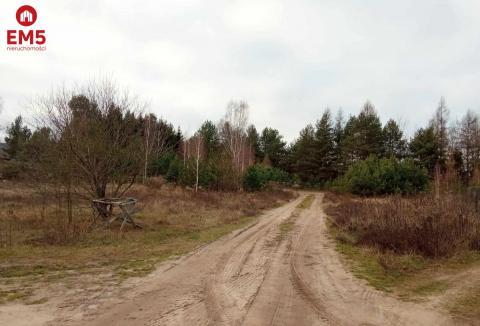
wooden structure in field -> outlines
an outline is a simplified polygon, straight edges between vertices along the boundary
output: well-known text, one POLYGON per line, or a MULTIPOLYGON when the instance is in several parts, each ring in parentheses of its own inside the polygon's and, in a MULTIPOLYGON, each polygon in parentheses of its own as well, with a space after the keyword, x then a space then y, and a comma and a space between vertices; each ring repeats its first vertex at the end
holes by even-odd
POLYGON ((130 224, 136 228, 142 228, 142 225, 135 222, 134 218, 134 214, 138 212, 138 208, 135 207, 137 200, 134 198, 126 197, 128 198, 106 198, 96 199, 92 200, 92 206, 94 210, 93 225, 95 225, 99 217, 107 228, 116 221, 120 221, 121 223, 120 230, 122 230, 127 223, 130 224))

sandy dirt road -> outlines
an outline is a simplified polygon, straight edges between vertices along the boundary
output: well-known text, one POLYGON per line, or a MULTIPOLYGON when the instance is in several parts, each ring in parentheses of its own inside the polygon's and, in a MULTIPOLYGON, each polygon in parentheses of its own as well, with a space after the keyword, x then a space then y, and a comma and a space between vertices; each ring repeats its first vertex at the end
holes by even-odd
POLYGON ((159 269, 125 296, 105 303, 97 313, 79 322, 68 322, 63 320, 61 324, 100 326, 109 325, 334 325, 449 325, 454 324, 447 316, 417 304, 402 302, 372 289, 345 271, 332 242, 327 236, 321 194, 315 194, 315 199, 310 208, 306 209, 295 208, 307 194, 303 192, 298 199, 263 215, 255 224, 236 232, 198 250, 174 263, 163 264, 159 269), (279 238, 279 224, 287 220, 294 222, 293 230, 279 238))

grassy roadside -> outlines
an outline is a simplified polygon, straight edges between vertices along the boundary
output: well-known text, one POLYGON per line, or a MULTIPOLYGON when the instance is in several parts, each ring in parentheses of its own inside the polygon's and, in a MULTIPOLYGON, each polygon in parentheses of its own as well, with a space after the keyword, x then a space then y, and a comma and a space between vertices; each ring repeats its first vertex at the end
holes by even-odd
POLYGON ((154 232, 145 237, 141 237, 131 242, 127 242, 120 239, 112 239, 109 243, 82 245, 42 248, 26 246, 18 247, 13 250, 0 250, 0 259, 18 260, 23 262, 31 261, 32 265, 22 264, 1 265, 0 270, 0 284, 7 289, 0 290, 0 303, 21 300, 31 304, 44 302, 27 301, 39 283, 68 282, 80 275, 91 275, 107 273, 111 274, 109 278, 118 283, 127 278, 144 276, 154 270, 157 264, 172 257, 185 254, 204 244, 214 241, 235 230, 246 226, 254 221, 256 217, 242 217, 236 221, 195 231, 183 231, 167 228, 163 231, 154 232))
POLYGON ((480 321, 480 285, 477 285, 468 292, 456 298, 456 300, 451 303, 448 308, 453 315, 467 321, 480 321))
MULTIPOLYGON (((480 269, 480 253, 471 251, 446 259, 435 260, 427 259, 414 254, 402 255, 380 251, 373 248, 357 246, 347 241, 348 236, 343 235, 339 229, 330 224, 329 229, 330 235, 336 240, 336 249, 343 257, 346 265, 355 276, 366 281, 373 287, 379 290, 390 293, 405 301, 428 301, 429 298, 440 297, 450 290, 454 290, 464 282, 463 277, 456 277, 457 274, 473 269, 480 269)), ((445 309, 449 310, 456 317, 476 320, 480 319, 480 279, 475 285, 442 301, 445 309)))
POLYGON ((370 285, 376 289, 390 293, 405 301, 427 301, 434 300, 460 320, 465 320, 469 322, 480 319, 480 251, 464 251, 447 258, 427 258, 412 253, 408 254, 399 254, 386 250, 380 250, 372 246, 358 244, 356 237, 338 226, 333 221, 329 221, 328 226, 329 233, 336 243, 336 249, 344 259, 345 264, 355 276, 366 281, 370 285))

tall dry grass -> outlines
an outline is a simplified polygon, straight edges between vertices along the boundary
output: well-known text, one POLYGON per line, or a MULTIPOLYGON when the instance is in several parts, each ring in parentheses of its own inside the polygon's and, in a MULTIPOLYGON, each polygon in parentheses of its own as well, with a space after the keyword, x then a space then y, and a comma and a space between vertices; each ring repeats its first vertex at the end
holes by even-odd
POLYGON ((158 263, 173 256, 184 254, 254 221, 253 216, 265 209, 277 206, 291 198, 292 194, 280 191, 272 191, 253 194, 245 193, 195 192, 191 190, 172 186, 159 180, 150 180, 146 185, 136 184, 128 195, 137 198, 141 211, 135 215, 136 221, 145 226, 141 230, 126 226, 121 232, 119 222, 106 228, 100 223, 94 228, 88 228, 92 221, 92 211, 88 203, 77 198, 73 202, 73 217, 70 223, 64 201, 60 193, 47 189, 47 193, 18 183, 0 182, 0 303, 4 300, 12 301, 7 293, 24 293, 24 301, 35 292, 45 296, 46 283, 52 283, 56 289, 65 287, 82 289, 97 284, 100 291, 104 291, 106 285, 119 282, 129 277, 143 276, 154 270, 158 263))
POLYGON ((465 250, 480 249, 480 217, 475 208, 475 203, 467 196, 459 194, 444 194, 438 201, 431 195, 427 195, 405 198, 396 196, 377 199, 344 199, 329 207, 328 213, 335 223, 349 235, 353 242, 377 247, 384 250, 391 250, 398 253, 416 253, 428 257, 446 257, 465 250))
POLYGON ((239 192, 226 192, 204 191, 196 193, 191 189, 187 189, 168 184, 160 184, 154 179, 146 185, 136 185, 130 193, 134 197, 139 199, 141 210, 139 217, 146 226, 151 228, 158 224, 165 224, 196 228, 201 228, 231 222, 245 216, 253 216, 265 209, 273 207, 291 198, 292 194, 281 190, 255 193, 239 192))
POLYGON ((68 221, 66 205, 62 196, 50 190, 44 190, 40 191, 32 189, 23 185, 9 183, 7 187, 0 187, 0 247, 10 247, 20 244, 66 244, 79 241, 85 238, 88 232, 92 219, 92 209, 88 204, 80 201, 74 201, 75 208, 72 222, 68 221))
POLYGON ((255 193, 223 192, 203 192, 196 193, 192 190, 178 187, 164 182, 160 178, 149 180, 148 184, 135 184, 128 195, 137 198, 140 211, 134 218, 145 227, 142 231, 126 228, 122 234, 116 224, 107 229, 100 227, 91 230, 93 212, 89 202, 80 198, 74 200, 73 216, 72 221, 68 220, 66 203, 61 193, 56 189, 34 188, 29 185, 10 182, 0 182, 0 248, 24 244, 35 245, 67 245, 77 243, 88 242, 93 239, 108 237, 138 238, 163 229, 167 227, 182 232, 199 230, 237 221, 244 216, 253 216, 265 209, 273 207, 291 198, 291 193, 278 190, 255 193))

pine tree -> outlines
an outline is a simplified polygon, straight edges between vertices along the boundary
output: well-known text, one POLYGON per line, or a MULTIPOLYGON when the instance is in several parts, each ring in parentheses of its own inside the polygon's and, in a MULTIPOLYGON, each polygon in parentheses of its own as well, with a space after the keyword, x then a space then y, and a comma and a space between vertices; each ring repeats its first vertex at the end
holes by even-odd
POLYGON ((396 122, 391 118, 386 124, 383 129, 383 135, 384 139, 383 144, 383 152, 384 156, 388 158, 393 157, 399 159, 405 157, 406 153, 407 142, 403 137, 403 133, 396 122))
POLYGON ((263 129, 263 130, 259 140, 260 149, 262 154, 262 159, 263 161, 267 156, 273 167, 278 167, 285 155, 285 150, 286 144, 283 139, 278 130, 271 128, 267 127, 263 129))
POLYGON ((14 121, 7 129, 7 136, 5 137, 5 141, 7 145, 6 153, 13 159, 19 159, 25 149, 25 147, 32 134, 31 130, 27 126, 23 124, 23 120, 22 116, 18 116, 14 121))
POLYGON ((315 130, 312 125, 308 124, 305 128, 301 130, 299 138, 296 140, 292 146, 291 153, 293 166, 292 170, 296 172, 301 181, 305 183, 310 183, 314 181, 314 177, 317 171, 318 166, 316 161, 312 154, 315 150, 316 143, 315 138, 315 130))
POLYGON ((344 173, 346 169, 344 162, 342 159, 342 146, 341 146, 344 136, 344 130, 345 124, 342 110, 340 109, 337 113, 335 120, 335 124, 333 130, 334 152, 335 157, 334 168, 337 176, 344 173))
POLYGON ((382 125, 373 105, 368 101, 364 106, 358 117, 352 116, 348 121, 344 129, 344 137, 342 143, 343 157, 347 165, 349 165, 356 161, 365 159, 371 155, 381 155, 383 146, 383 136, 382 125))
POLYGON ((360 159, 365 159, 372 154, 377 156, 381 154, 383 142, 382 125, 373 105, 369 102, 367 102, 358 116, 356 129, 357 133, 357 144, 359 148, 360 159))
POLYGON ((251 149, 254 153, 256 163, 257 162, 259 162, 262 158, 262 154, 260 148, 259 139, 260 137, 254 125, 250 125, 247 129, 247 141, 251 149))
POLYGON ((203 139, 203 144, 205 153, 205 157, 208 161, 210 159, 219 151, 220 145, 218 130, 214 123, 208 120, 201 125, 201 126, 197 132, 203 139))
POLYGON ((359 156, 356 147, 356 132, 357 116, 350 116, 345 125, 343 132, 343 137, 340 144, 341 150, 342 148, 341 155, 341 160, 346 168, 353 163, 359 159, 359 156))
POLYGON ((434 169, 436 165, 439 160, 441 154, 439 148, 438 140, 435 134, 434 128, 431 126, 424 129, 422 128, 417 131, 414 136, 409 145, 409 149, 411 153, 412 158, 421 166, 425 168, 429 171, 430 175, 433 175, 434 169))
POLYGON ((315 146, 313 154, 317 167, 316 166, 315 178, 317 182, 324 182, 328 180, 332 180, 335 176, 335 150, 333 129, 330 110, 326 109, 321 118, 316 124, 315 139, 315 146))

